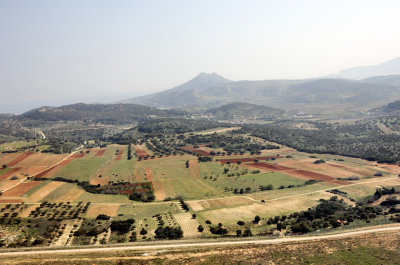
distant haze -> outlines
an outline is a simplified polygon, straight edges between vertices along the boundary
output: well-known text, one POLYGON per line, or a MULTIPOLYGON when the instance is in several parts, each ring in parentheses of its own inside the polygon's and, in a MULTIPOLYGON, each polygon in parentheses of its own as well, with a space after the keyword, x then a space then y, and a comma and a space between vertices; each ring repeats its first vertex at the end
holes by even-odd
POLYGON ((201 72, 215 72, 231 80, 301 79, 340 74, 339 77, 356 76, 360 79, 371 76, 342 70, 360 66, 377 65, 400 56, 400 36, 395 29, 400 23, 400 1, 377 1, 362 0, 320 1, 316 0, 294 1, 287 0, 263 1, 208 0, 202 1, 104 1, 98 0, 72 1, 28 1, 2 0, 0 6, 0 112, 21 112, 44 105, 59 105, 78 102, 114 102, 171 88, 186 82, 201 72))

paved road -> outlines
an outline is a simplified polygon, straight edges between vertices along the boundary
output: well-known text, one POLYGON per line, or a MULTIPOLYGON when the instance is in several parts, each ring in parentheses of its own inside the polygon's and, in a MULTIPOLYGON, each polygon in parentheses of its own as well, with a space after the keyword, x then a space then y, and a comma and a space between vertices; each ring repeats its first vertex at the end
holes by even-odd
POLYGON ((298 237, 271 239, 242 240, 238 241, 229 241, 188 243, 167 242, 154 245, 145 245, 123 246, 117 247, 113 246, 107 247, 71 249, 43 250, 36 250, 13 252, 8 252, 0 253, 0 256, 19 256, 37 254, 65 254, 97 252, 115 251, 138 250, 159 250, 175 248, 205 247, 210 246, 218 246, 241 245, 247 244, 258 245, 276 244, 283 243, 297 242, 319 240, 326 239, 345 238, 363 234, 379 232, 387 232, 400 230, 400 225, 396 226, 373 228, 364 230, 347 232, 336 234, 318 236, 298 237))

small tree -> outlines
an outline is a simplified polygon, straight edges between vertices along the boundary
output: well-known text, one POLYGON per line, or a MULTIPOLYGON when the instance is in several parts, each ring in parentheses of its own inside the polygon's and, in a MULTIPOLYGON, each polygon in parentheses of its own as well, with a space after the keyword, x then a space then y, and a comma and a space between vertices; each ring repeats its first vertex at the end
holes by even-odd
POLYGON ((260 222, 261 218, 257 215, 257 217, 256 215, 253 222, 256 224, 258 224, 260 222))
POLYGON ((200 233, 204 231, 204 227, 201 225, 199 225, 198 228, 198 232, 200 232, 200 233))
POLYGON ((141 235, 146 235, 147 234, 147 230, 144 228, 142 228, 140 232, 141 235))
POLYGON ((237 231, 236 229, 236 235, 237 237, 241 237, 242 235, 242 230, 238 229, 237 231))
POLYGON ((250 228, 246 228, 243 234, 244 237, 251 237, 252 236, 252 232, 251 232, 250 228))

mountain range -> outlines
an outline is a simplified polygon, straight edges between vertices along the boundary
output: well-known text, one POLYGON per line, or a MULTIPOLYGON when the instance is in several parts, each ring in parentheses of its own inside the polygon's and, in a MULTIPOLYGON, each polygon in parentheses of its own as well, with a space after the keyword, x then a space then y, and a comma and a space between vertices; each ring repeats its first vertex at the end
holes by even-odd
POLYGON ((161 108, 186 108, 188 109, 198 107, 208 108, 217 107, 221 105, 236 102, 242 102, 262 105, 280 108, 286 108, 297 105, 315 105, 334 106, 338 105, 363 106, 366 108, 379 106, 395 100, 400 99, 400 75, 384 76, 375 77, 359 80, 352 80, 335 78, 292 80, 239 81, 232 81, 214 73, 210 74, 202 73, 191 80, 181 85, 165 91, 145 96, 124 100, 123 103, 128 103, 141 104, 161 108))

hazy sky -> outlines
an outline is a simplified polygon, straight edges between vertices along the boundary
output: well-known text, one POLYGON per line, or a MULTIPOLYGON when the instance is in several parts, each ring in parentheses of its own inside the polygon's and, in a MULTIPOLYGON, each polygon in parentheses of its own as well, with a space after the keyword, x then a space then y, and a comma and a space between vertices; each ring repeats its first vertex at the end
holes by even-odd
POLYGON ((376 64, 400 56, 400 1, 337 0, 291 1, 280 0, 246 1, 223 0, 179 1, 166 0, 120 1, 80 1, 0 0, 0 112, 20 111, 43 105, 57 105, 76 102, 109 102, 170 88, 189 80, 201 72, 214 72, 233 80, 246 80, 289 78, 306 78, 332 74, 349 67, 376 64))

